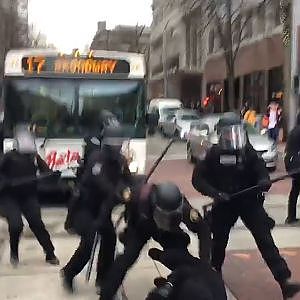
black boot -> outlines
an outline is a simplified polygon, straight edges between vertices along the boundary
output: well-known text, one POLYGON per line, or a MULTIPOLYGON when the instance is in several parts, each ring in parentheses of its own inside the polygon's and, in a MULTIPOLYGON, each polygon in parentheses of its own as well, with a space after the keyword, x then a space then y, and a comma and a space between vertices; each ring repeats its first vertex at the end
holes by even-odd
POLYGON ((296 218, 289 218, 289 217, 285 220, 285 224, 288 225, 300 225, 300 221, 299 223, 300 220, 296 218))
POLYGON ((287 281, 280 283, 280 285, 282 292, 283 298, 286 299, 294 297, 299 291, 300 293, 300 284, 295 282, 290 282, 289 280, 285 280, 287 281))
POLYGON ((60 272, 60 274, 62 281, 63 286, 65 290, 69 293, 74 293, 73 280, 73 278, 67 275, 65 271, 64 270, 63 268, 60 272))
POLYGON ((55 265, 59 265, 60 263, 57 257, 56 257, 54 253, 49 253, 47 254, 46 255, 46 259, 45 259, 48 264, 55 265))
POLYGON ((13 267, 17 267, 19 263, 19 258, 18 254, 14 253, 11 252, 10 257, 10 262, 13 267))
POLYGON ((97 277, 95 283, 96 291, 97 295, 100 295, 101 291, 102 280, 101 279, 97 277))

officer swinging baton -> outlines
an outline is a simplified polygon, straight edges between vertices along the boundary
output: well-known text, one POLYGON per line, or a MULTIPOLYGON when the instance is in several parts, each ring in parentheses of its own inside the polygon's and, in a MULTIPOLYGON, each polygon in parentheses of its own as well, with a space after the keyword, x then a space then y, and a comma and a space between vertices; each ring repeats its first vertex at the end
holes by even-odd
MULTIPOLYGON (((101 238, 98 232, 97 232, 95 236, 92 250, 89 262, 87 269, 86 276, 86 282, 89 282, 91 274, 93 264, 94 260, 95 253, 97 245, 101 238)), ((154 163, 145 179, 145 183, 147 183, 151 176, 154 172, 159 164, 162 160, 171 146, 175 141, 177 139, 171 139, 164 150, 158 158, 154 163)), ((123 218, 125 213, 123 212, 117 220, 115 228, 118 227, 118 226, 123 218)))
MULTIPOLYGON (((300 168, 299 168, 291 171, 284 175, 279 176, 270 180, 270 181, 272 184, 286 179, 294 175, 300 174, 300 168)), ((261 187, 261 185, 257 185, 250 187, 238 192, 231 195, 231 198, 235 198, 245 194, 259 190, 261 187)))

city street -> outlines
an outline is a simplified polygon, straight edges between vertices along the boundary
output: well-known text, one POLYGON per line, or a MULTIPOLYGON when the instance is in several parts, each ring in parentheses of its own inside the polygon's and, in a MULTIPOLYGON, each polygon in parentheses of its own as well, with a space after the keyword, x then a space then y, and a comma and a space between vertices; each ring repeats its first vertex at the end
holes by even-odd
MULTIPOLYGON (((235 297, 240 300, 248 300, 253 299, 262 300, 281 299, 280 291, 256 248, 255 242, 241 222, 239 220, 231 234, 226 260, 223 273, 227 285, 235 297)), ((277 226, 273 231, 273 235, 275 240, 292 271, 294 279, 300 281, 299 263, 300 253, 300 228, 295 228, 287 227, 283 224, 286 217, 288 194, 290 190, 290 180, 286 180, 274 184, 267 196, 265 206, 268 213, 275 219, 277 226)), ((176 182, 194 206, 200 209, 201 205, 209 200, 199 195, 193 188, 191 184, 191 179, 193 167, 185 158, 186 154, 180 151, 186 151, 185 143, 177 143, 173 147, 165 159, 159 166, 153 176, 152 181, 157 182, 168 180, 176 182), (177 155, 178 159, 171 159, 177 155)), ((285 173, 282 157, 284 149, 284 145, 279 145, 280 157, 276 171, 270 174, 272 178, 285 173)), ((159 135, 156 135, 151 144, 149 142, 149 153, 152 153, 154 146, 157 151, 160 145, 161 148, 168 142, 161 139, 159 135)), ((300 300, 300 295, 294 298, 300 300)))
MULTIPOLYGON (((41 300, 46 299, 96 299, 93 278, 89 284, 84 283, 85 270, 81 274, 76 282, 77 292, 73 297, 65 294, 61 286, 59 276, 59 268, 48 266, 44 263, 41 249, 27 227, 20 246, 21 252, 21 263, 18 269, 13 269, 9 263, 9 251, 7 237, 7 229, 4 222, 0 220, 0 236, 5 239, 0 248, 1 257, 0 280, 1 299, 41 300)), ((248 300, 252 299, 263 300, 281 300, 280 291, 257 250, 253 239, 240 221, 233 230, 230 239, 223 274, 228 290, 228 299, 248 300)), ((276 241, 293 272, 293 278, 300 280, 299 262, 300 256, 300 228, 293 228, 284 226, 286 211, 287 194, 289 189, 289 182, 275 184, 271 192, 267 197, 266 208, 269 214, 275 219, 278 226, 273 231, 273 235, 276 241)), ((172 146, 166 156, 153 175, 152 182, 173 181, 179 185, 190 201, 193 206, 201 210, 203 204, 211 202, 211 200, 200 195, 194 190, 190 182, 193 166, 186 161, 186 145, 182 142, 178 142, 172 146)), ((167 270, 159 264, 155 265, 153 261, 147 257, 147 250, 157 244, 151 242, 144 250, 138 262, 127 276, 124 285, 124 290, 129 300, 143 299, 153 285, 153 279, 161 274, 167 274, 167 270)), ((78 244, 78 237, 70 236, 62 229, 66 213, 65 209, 47 208, 43 210, 43 218, 52 236, 62 265, 66 263, 78 244)), ((169 141, 157 135, 148 140, 148 170, 151 164, 169 141)), ((197 254, 197 242, 195 236, 191 236, 192 240, 190 250, 193 254, 197 254)), ((272 173, 272 177, 284 173, 283 165, 280 161, 277 171, 272 173)), ((113 217, 117 217, 117 211, 113 217)), ((294 299, 300 299, 299 295, 294 299)))

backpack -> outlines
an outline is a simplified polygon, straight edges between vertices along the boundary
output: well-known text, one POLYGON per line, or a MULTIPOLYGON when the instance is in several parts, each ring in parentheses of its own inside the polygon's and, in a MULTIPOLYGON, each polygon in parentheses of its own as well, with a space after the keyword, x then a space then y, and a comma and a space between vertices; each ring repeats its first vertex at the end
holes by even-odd
POLYGON ((269 117, 266 115, 264 115, 262 119, 262 127, 264 128, 268 128, 269 124, 269 117))

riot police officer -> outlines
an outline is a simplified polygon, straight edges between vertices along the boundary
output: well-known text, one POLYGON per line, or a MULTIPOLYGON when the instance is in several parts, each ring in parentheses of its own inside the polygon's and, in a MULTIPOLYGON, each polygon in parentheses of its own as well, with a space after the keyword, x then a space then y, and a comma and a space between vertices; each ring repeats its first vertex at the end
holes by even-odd
POLYGON ((162 263, 163 265, 173 271, 167 278, 157 278, 154 280, 156 287, 147 296, 146 300, 179 300, 183 299, 188 300, 226 300, 227 298, 225 286, 221 275, 213 269, 208 263, 189 254, 175 250, 168 250, 162 251, 154 248, 149 250, 149 254, 151 258, 162 263))
POLYGON ((210 238, 209 229, 203 221, 199 212, 192 208, 186 199, 181 193, 177 186, 172 183, 163 183, 154 185, 142 185, 142 189, 134 192, 131 200, 127 205, 127 220, 128 226, 121 240, 125 246, 124 254, 117 257, 104 283, 101 288, 101 300, 111 300, 122 282, 128 270, 135 262, 144 246, 151 237, 162 245, 163 249, 178 249, 179 251, 188 252, 187 247, 190 242, 190 237, 179 226, 182 221, 192 232, 196 233, 201 240, 200 247, 200 254, 204 259, 209 260, 210 250, 210 238))
POLYGON ((211 147, 204 160, 198 163, 193 172, 192 182, 195 189, 205 195, 214 199, 214 204, 211 215, 212 221, 211 229, 213 234, 212 253, 212 265, 216 270, 221 271, 225 256, 225 250, 228 242, 230 231, 240 216, 245 225, 251 232, 262 255, 273 275, 275 279, 280 285, 284 297, 291 297, 300 290, 300 285, 290 283, 289 280, 291 273, 285 261, 280 255, 271 235, 269 222, 261 200, 257 198, 257 194, 263 192, 267 192, 271 186, 269 175, 264 163, 250 144, 246 133, 242 125, 238 119, 232 118, 228 118, 219 123, 219 140, 218 144, 211 147), (261 186, 261 190, 243 195, 236 198, 231 198, 231 195, 244 189, 258 184, 261 186))
MULTIPOLYGON (((50 236, 41 218, 41 211, 37 196, 37 191, 36 174, 38 169, 42 173, 50 173, 51 171, 47 165, 37 153, 34 136, 27 130, 26 126, 17 126, 15 134, 15 141, 14 150, 8 152, 3 156, 0 164, 1 184, 2 190, 0 200, 0 215, 7 219, 10 238, 10 258, 13 265, 19 264, 19 241, 23 229, 22 214, 27 219, 30 228, 35 235, 38 241, 42 247, 46 255, 46 262, 54 265, 58 265, 59 261, 54 253, 54 247, 50 239, 50 236), (11 181, 22 180, 26 178, 33 180, 16 187, 10 188, 11 181)), ((60 173, 55 173, 55 176, 60 176, 60 173)))
MULTIPOLYGON (((298 114, 297 119, 297 123, 294 129, 289 134, 286 146, 284 160, 287 173, 296 169, 300 169, 300 114, 298 114)), ((292 176, 292 187, 289 195, 288 210, 288 215, 286 220, 286 224, 293 224, 299 222, 299 219, 296 218, 296 212, 297 202, 300 190, 300 174, 292 176)))
POLYGON ((108 127, 104 129, 101 148, 96 149, 92 152, 84 169, 79 188, 79 194, 68 213, 66 228, 68 230, 72 229, 76 233, 80 235, 81 239, 79 246, 70 260, 60 273, 63 278, 64 287, 71 292, 73 291, 73 280, 75 276, 81 272, 89 260, 96 232, 101 233, 101 239, 100 250, 98 258, 96 286, 98 287, 105 277, 109 268, 114 260, 116 240, 116 235, 111 218, 112 209, 117 205, 122 202, 122 193, 131 183, 131 175, 125 158, 120 152, 124 140, 122 127, 108 127))

